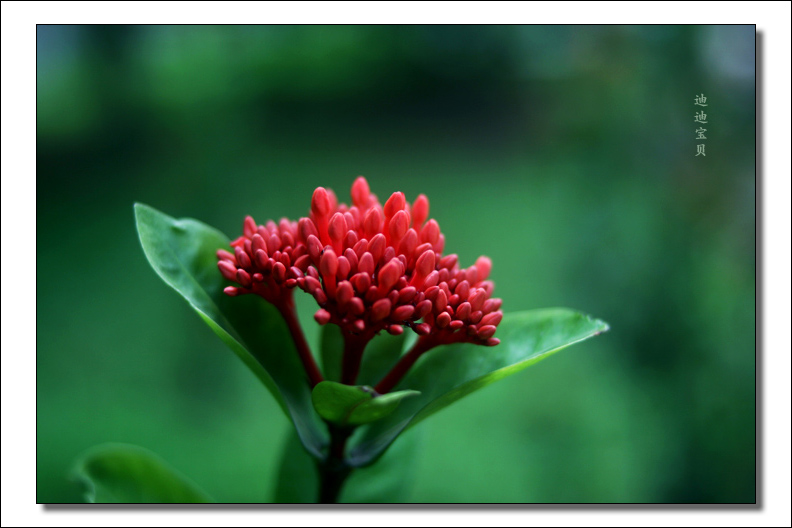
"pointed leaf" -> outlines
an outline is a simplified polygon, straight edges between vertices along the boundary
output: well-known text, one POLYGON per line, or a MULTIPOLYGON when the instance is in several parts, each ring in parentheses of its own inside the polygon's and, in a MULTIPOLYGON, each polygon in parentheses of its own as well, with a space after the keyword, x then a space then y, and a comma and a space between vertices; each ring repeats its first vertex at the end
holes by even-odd
POLYGON ((570 345, 589 338, 608 330, 607 323, 568 309, 553 308, 506 314, 497 331, 502 343, 494 348, 470 344, 447 345, 430 351, 416 363, 396 388, 421 391, 420 396, 407 400, 391 415, 368 426, 359 443, 351 450, 349 460, 354 465, 365 465, 373 462, 402 431, 468 394, 498 380, 515 373, 570 345))
POLYGON ((88 502, 99 503, 205 503, 212 502, 203 491, 156 455, 138 446, 121 444, 105 444, 92 449, 79 460, 74 471, 74 477, 86 486, 86 497, 88 502))
POLYGON ((304 371, 285 323, 276 309, 264 300, 252 295, 229 297, 222 292, 228 283, 217 270, 215 251, 229 246, 229 240, 222 233, 200 222, 190 219, 174 219, 144 204, 135 204, 135 211, 138 231, 142 247, 152 267, 165 282, 179 293, 211 328, 253 372, 270 391, 293 422, 306 448, 318 458, 327 435, 311 404, 310 391, 304 371))

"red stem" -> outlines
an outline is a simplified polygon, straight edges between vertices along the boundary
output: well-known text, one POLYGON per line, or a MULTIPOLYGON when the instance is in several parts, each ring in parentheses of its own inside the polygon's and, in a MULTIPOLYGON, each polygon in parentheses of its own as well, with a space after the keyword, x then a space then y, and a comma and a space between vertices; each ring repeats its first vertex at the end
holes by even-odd
POLYGON ((341 382, 348 385, 354 385, 359 373, 361 363, 364 350, 371 338, 371 335, 357 335, 351 334, 344 332, 344 348, 342 370, 341 382))
POLYGON ((282 302, 276 305, 285 321, 289 330, 300 358, 302 362, 309 380, 311 388, 312 388, 324 379, 314 359, 309 346, 305 338, 297 316, 293 300, 290 296, 282 302))
POLYGON ((434 347, 438 344, 430 339, 425 337, 421 337, 410 350, 408 353, 401 357, 396 364, 375 387, 376 393, 384 394, 390 391, 395 387, 421 355, 434 347))

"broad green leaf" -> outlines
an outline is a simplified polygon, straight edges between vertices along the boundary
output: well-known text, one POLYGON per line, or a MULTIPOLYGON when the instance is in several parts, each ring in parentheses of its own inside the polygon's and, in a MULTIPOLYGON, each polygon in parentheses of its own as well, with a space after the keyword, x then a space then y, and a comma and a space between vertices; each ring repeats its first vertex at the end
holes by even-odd
MULTIPOLYGON (((376 463, 364 468, 356 468, 348 478, 341 491, 339 502, 346 503, 401 503, 410 502, 409 494, 414 477, 414 467, 418 458, 416 454, 422 431, 419 429, 410 431, 399 438, 394 444, 376 463)), ((315 460, 307 454, 293 431, 290 431, 284 445, 273 501, 277 503, 315 503, 318 499, 319 480, 315 460)))
POLYGON ((368 426, 361 439, 350 452, 349 462, 357 466, 364 466, 376 460, 402 431, 468 394, 498 380, 524 369, 568 346, 607 331, 609 326, 602 321, 568 309, 554 308, 507 314, 499 326, 497 335, 502 343, 494 348, 468 344, 447 345, 430 351, 417 362, 396 388, 403 390, 418 390, 421 394, 404 402, 391 415, 368 426))
POLYGON ((208 503, 213 501, 194 484, 156 455, 138 446, 121 444, 105 444, 92 449, 79 460, 74 471, 74 477, 86 486, 86 498, 88 502, 97 503, 208 503))
POLYGON ((313 410, 308 382, 287 327, 277 310, 264 300, 252 295, 229 297, 222 292, 228 283, 217 270, 215 251, 220 248, 228 248, 229 239, 215 229, 193 219, 174 219, 146 205, 136 204, 135 209, 138 232, 143 249, 151 265, 161 278, 181 295, 209 326, 253 372, 270 391, 293 422, 304 445, 312 454, 319 457, 327 436, 325 428, 313 410))
POLYGON ((367 424, 383 418, 393 412, 404 398, 420 394, 412 390, 393 392, 388 394, 376 396, 372 388, 367 386, 352 386, 330 381, 323 381, 315 386, 312 395, 314 407, 320 416, 326 420, 342 426, 367 424))

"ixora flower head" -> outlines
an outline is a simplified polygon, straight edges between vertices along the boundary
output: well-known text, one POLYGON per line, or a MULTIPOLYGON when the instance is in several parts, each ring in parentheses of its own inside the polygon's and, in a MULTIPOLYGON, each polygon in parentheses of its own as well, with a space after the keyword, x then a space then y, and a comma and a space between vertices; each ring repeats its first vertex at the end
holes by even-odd
POLYGON ((257 294, 280 308, 290 303, 292 288, 297 287, 312 295, 320 307, 314 317, 319 324, 335 324, 341 328, 345 343, 342 383, 354 384, 366 344, 382 330, 399 335, 407 326, 420 336, 414 348, 376 388, 378 392, 389 392, 421 354, 439 345, 464 342, 493 346, 500 342, 493 336, 502 318, 500 299, 491 298, 495 285, 487 279, 492 266, 490 259, 482 256, 470 268, 460 268, 456 254, 442 255, 445 239, 437 222, 429 217, 429 200, 420 194, 410 206, 402 192, 394 192, 382 206, 364 178, 360 176, 351 187, 351 205, 339 203, 332 191, 319 187, 313 193, 309 215, 295 223, 286 219, 260 227, 250 216, 245 219, 242 236, 231 243, 234 252, 218 249, 218 268, 224 277, 239 284, 225 288, 227 295, 257 294))

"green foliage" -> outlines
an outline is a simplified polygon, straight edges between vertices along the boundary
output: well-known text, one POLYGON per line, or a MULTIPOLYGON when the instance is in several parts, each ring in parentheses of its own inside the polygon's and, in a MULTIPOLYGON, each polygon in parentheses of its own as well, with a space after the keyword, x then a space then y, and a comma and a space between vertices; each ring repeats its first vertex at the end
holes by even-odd
MULTIPOLYGON (((139 203, 135 209, 141 242, 151 265, 163 279, 183 296, 204 320, 262 381, 282 404, 295 425, 305 448, 317 458, 321 458, 326 435, 314 412, 332 423, 351 426, 370 424, 350 454, 350 464, 364 467, 376 461, 402 431, 474 391, 523 369, 567 346, 606 331, 609 327, 603 322, 567 309, 549 309, 506 315, 499 328, 500 345, 492 349, 470 344, 447 345, 432 351, 415 365, 399 385, 404 390, 377 397, 363 389, 329 381, 318 384, 311 395, 291 339, 279 315, 270 305, 250 296, 230 299, 222 293, 223 280, 216 269, 215 250, 228 245, 228 240, 217 231, 195 220, 176 220, 139 203), (410 401, 400 406, 401 401, 411 396, 410 401)), ((406 339, 379 336, 369 345, 362 368, 365 379, 376 380, 394 364, 406 339)), ((344 342, 337 328, 329 324, 322 332, 322 361, 330 379, 338 379, 344 342)))
POLYGON ((93 448, 79 460, 73 472, 74 478, 85 485, 87 502, 95 503, 204 503, 213 502, 203 491, 153 453, 138 446, 122 444, 105 444, 93 448))
POLYGON ((146 205, 136 203, 135 210, 140 241, 151 265, 164 281, 178 292, 213 330, 255 374, 277 399, 293 422, 306 449, 318 457, 327 436, 313 410, 303 368, 285 324, 274 307, 252 296, 230 298, 223 293, 224 280, 216 268, 216 249, 228 247, 229 240, 218 231, 200 222, 190 219, 174 219, 146 205))
POLYGON ((472 392, 524 369, 568 346, 608 330, 608 324, 568 309, 555 308, 507 314, 499 326, 500 345, 490 348, 469 344, 460 344, 444 346, 430 352, 411 369, 397 387, 420 391, 421 395, 408 401, 388 417, 371 425, 350 455, 351 463, 362 466, 372 463, 402 431, 472 392))
POLYGON ((394 392, 377 396, 370 386, 352 386, 330 381, 323 381, 315 386, 312 393, 312 399, 316 410, 323 419, 341 426, 367 424, 385 417, 395 411, 401 401, 405 398, 421 394, 416 391, 409 390, 394 392))

